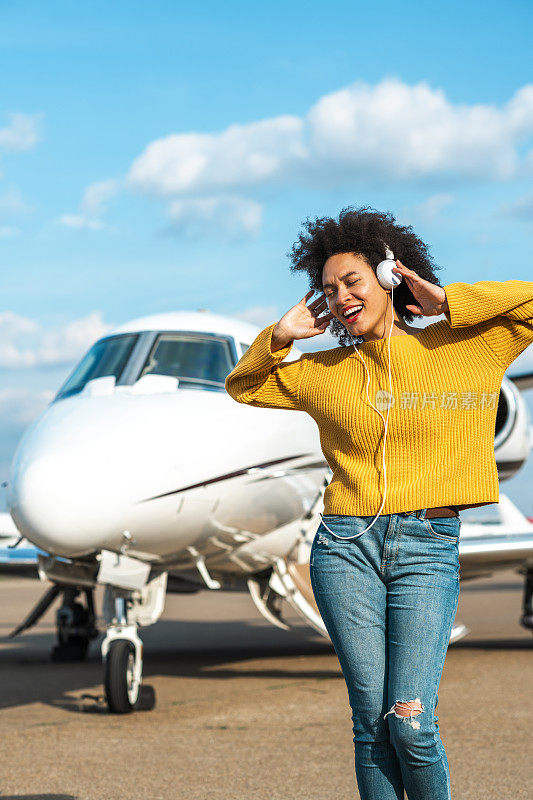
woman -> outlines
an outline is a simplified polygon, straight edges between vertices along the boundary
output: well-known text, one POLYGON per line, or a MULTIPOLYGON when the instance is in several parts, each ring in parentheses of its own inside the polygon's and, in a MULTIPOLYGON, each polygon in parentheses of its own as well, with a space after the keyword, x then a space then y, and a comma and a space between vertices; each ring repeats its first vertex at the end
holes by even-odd
POLYGON ((533 283, 515 280, 439 285, 426 245, 409 228, 397 225, 393 216, 367 208, 343 210, 337 219, 310 220, 291 251, 292 269, 306 271, 312 288, 298 304, 259 334, 226 380, 226 389, 236 401, 262 407, 303 410, 318 424, 322 449, 333 474, 324 494, 324 513, 311 548, 310 569, 315 599, 340 661, 352 711, 356 774, 361 800, 394 800, 408 796, 409 800, 450 800, 449 767, 434 713, 438 700, 437 693, 458 601, 460 509, 499 501, 494 439, 497 399, 505 370, 533 339, 533 283), (342 346, 302 355, 298 360, 282 363, 296 340, 322 335, 328 327, 342 346), (384 259, 387 245, 398 260, 392 271, 403 279, 397 288, 384 289, 376 275, 376 265, 384 259), (409 325, 414 317, 442 315, 446 318, 420 329, 409 325), (373 405, 386 396, 387 418, 373 405), (314 289, 323 293, 308 305, 314 289), (390 424, 385 458, 384 437, 390 424))

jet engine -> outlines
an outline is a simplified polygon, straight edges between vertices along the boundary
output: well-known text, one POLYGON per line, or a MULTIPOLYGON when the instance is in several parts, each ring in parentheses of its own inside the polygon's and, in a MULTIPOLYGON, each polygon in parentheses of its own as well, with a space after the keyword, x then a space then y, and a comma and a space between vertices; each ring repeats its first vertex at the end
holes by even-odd
POLYGON ((494 447, 499 479, 503 481, 511 477, 518 472, 527 460, 532 446, 531 421, 528 409, 524 398, 519 389, 514 382, 504 377, 499 396, 496 418, 494 447))

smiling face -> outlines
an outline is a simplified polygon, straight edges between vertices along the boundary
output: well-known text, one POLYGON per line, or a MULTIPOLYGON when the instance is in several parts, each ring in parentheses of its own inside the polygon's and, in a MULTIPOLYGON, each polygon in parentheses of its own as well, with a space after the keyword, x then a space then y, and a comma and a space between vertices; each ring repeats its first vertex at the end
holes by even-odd
MULTIPOLYGON (((389 303, 389 292, 381 287, 373 269, 362 255, 351 253, 340 253, 332 256, 325 262, 322 273, 323 292, 326 296, 330 312, 344 325, 353 336, 362 335, 367 340, 383 337, 389 303), (348 313, 349 308, 355 308, 356 312, 348 313)), ((390 314, 388 314, 388 325, 390 325, 390 314)), ((395 310, 394 319, 398 320, 395 310)))

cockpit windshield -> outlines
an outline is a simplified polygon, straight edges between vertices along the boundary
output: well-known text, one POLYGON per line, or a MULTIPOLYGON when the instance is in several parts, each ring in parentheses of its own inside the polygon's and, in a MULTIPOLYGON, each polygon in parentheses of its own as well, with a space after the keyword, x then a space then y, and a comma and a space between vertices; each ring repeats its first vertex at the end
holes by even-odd
POLYGON ((121 335, 104 339, 96 342, 69 377, 58 393, 55 399, 61 399, 78 393, 82 391, 86 383, 94 379, 106 376, 114 376, 118 381, 127 363, 138 338, 138 334, 131 335, 121 335))
POLYGON ((189 388, 224 389, 225 379, 234 366, 230 344, 227 339, 201 335, 167 333, 158 335, 139 377, 149 374, 165 375, 178 378, 180 385, 189 388))

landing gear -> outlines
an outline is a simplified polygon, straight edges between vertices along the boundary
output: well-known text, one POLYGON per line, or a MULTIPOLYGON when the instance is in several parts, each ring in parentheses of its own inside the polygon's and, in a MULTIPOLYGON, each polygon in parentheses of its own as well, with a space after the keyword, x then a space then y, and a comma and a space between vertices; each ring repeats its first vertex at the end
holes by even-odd
POLYGON ((57 643, 52 650, 52 660, 58 662, 84 661, 91 640, 98 636, 98 630, 96 625, 93 594, 93 590, 89 589, 83 590, 86 598, 86 606, 81 603, 78 598, 82 590, 78 587, 63 587, 63 601, 56 614, 56 629, 57 643))
POLYGON ((23 621, 9 634, 10 638, 14 637, 34 626, 58 597, 62 594, 62 603, 56 614, 56 632, 57 642, 52 650, 51 656, 53 661, 80 661, 85 659, 90 641, 98 636, 93 597, 93 589, 69 584, 53 583, 23 621), (87 602, 85 606, 79 601, 79 596, 83 592, 87 602))
POLYGON ((139 665, 140 659, 136 658, 136 651, 135 646, 131 641, 124 639, 118 639, 111 643, 106 657, 105 670, 105 693, 109 708, 112 713, 127 713, 133 710, 138 699, 141 680, 139 665))
POLYGON ((104 684, 106 700, 111 713, 129 713, 135 709, 139 696, 142 679, 143 655, 143 645, 137 633, 137 623, 128 624, 128 606, 129 598, 122 596, 116 596, 117 590, 110 590, 114 595, 115 606, 116 612, 102 644, 102 653, 104 660, 104 684))
POLYGON ((533 631, 533 568, 529 567, 519 569, 519 573, 525 575, 523 602, 522 614, 520 618, 520 624, 525 628, 533 631))
POLYGON ((142 665, 136 656, 135 646, 131 641, 124 639, 118 639, 110 644, 105 664, 105 695, 111 713, 129 713, 135 710, 152 710, 155 706, 156 700, 155 691, 151 685, 141 685, 141 675, 142 665))
POLYGON ((167 573, 161 573, 140 590, 127 590, 106 584, 103 607, 103 612, 107 627, 106 635, 102 643, 102 653, 104 664, 104 686, 106 700, 111 713, 123 714, 141 710, 153 710, 156 701, 155 692, 151 686, 142 685, 143 657, 143 644, 138 634, 138 626, 151 624, 159 618, 163 610, 167 579, 167 573))

